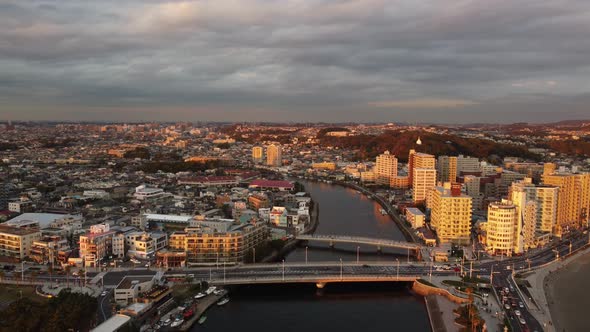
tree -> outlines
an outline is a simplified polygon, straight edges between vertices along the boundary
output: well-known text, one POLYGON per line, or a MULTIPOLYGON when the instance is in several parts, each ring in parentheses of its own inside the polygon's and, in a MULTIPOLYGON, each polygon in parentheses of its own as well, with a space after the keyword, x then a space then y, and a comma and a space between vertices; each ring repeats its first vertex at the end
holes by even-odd
POLYGON ((71 269, 71 266, 70 265, 66 265, 64 268, 64 269, 66 276, 67 287, 69 290, 69 277, 71 269))

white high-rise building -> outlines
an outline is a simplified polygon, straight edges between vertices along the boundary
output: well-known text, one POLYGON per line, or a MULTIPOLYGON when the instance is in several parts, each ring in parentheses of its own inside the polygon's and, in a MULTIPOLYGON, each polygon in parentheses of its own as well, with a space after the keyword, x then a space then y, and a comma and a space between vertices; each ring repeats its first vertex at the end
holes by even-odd
POLYGON ((518 219, 518 209, 511 201, 503 200, 499 202, 490 203, 488 207, 488 219, 486 227, 487 232, 486 237, 486 247, 489 252, 496 255, 512 256, 513 253, 518 253, 519 248, 517 235, 520 231, 518 219))

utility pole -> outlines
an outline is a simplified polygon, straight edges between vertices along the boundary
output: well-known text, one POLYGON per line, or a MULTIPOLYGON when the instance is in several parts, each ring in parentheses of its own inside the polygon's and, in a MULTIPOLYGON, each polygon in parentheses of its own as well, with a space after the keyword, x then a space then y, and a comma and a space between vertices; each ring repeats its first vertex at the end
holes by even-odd
POLYGON ((430 271, 429 274, 429 282, 432 282, 432 270, 433 262, 433 258, 431 257, 430 271))
POLYGON ((283 258, 282 263, 282 280, 284 283, 285 279, 285 261, 283 258))
POLYGON ((225 259, 223 262, 223 282, 225 285, 226 281, 226 274, 225 263, 225 259))
POLYGON ((471 280, 472 279, 473 265, 473 261, 470 261, 470 272, 469 276, 471 280))
POLYGON ((343 262, 341 257, 340 259, 340 279, 342 282, 343 278, 343 262))
POLYGON ((396 258, 397 266, 397 271, 396 280, 399 280, 399 270, 400 264, 399 259, 396 258))
MULTIPOLYGON (((407 251, 407 261, 408 265, 410 261, 409 256, 410 258, 410 250, 408 246, 407 251)), ((417 255, 418 257, 418 254, 417 255)))
POLYGON ((253 263, 255 263, 255 260, 256 256, 255 253, 256 255, 255 246, 253 249, 253 263))
POLYGON ((357 264, 359 263, 360 259, 360 246, 357 246, 357 264))
POLYGON ((306 246, 305 249, 305 262, 307 265, 308 261, 308 246, 306 246))

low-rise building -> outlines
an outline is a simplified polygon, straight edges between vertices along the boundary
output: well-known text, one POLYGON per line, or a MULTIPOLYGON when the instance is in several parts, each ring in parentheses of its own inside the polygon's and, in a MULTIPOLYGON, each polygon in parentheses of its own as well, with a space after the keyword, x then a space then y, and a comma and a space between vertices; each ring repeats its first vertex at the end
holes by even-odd
POLYGON ((412 226, 412 228, 417 229, 424 226, 425 221, 425 217, 424 213, 420 210, 416 208, 408 208, 406 209, 406 213, 405 215, 407 220, 412 226))
POLYGON ((30 255, 34 241, 41 239, 41 233, 39 230, 18 228, 0 225, 0 256, 10 257, 14 259, 21 260, 30 255))

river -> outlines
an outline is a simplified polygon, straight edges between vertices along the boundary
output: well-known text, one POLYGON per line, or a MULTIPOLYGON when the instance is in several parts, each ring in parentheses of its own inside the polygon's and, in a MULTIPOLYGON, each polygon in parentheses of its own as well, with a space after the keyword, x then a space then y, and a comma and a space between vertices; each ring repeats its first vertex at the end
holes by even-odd
MULTIPOLYGON (((423 298, 412 293, 405 284, 385 283, 383 284, 329 284, 321 291, 310 285, 241 286, 232 290, 231 301, 222 308, 215 307, 208 310, 206 323, 193 327, 193 331, 203 330, 212 331, 229 331, 233 329, 264 332, 289 331, 334 331, 345 332, 394 330, 399 331, 431 331, 423 298)), ((379 205, 355 190, 329 184, 304 181, 303 183, 315 202, 319 203, 320 219, 316 234, 331 234, 352 235, 404 240, 403 235, 389 216, 381 214, 379 205)), ((357 261, 357 246, 337 245, 334 249, 317 244, 309 244, 307 250, 304 246, 297 248, 286 257, 285 261, 305 261, 306 252, 308 261, 357 261)), ((377 252, 376 248, 360 247, 358 258, 362 261, 375 261, 407 259, 406 253, 389 251, 377 252)))

